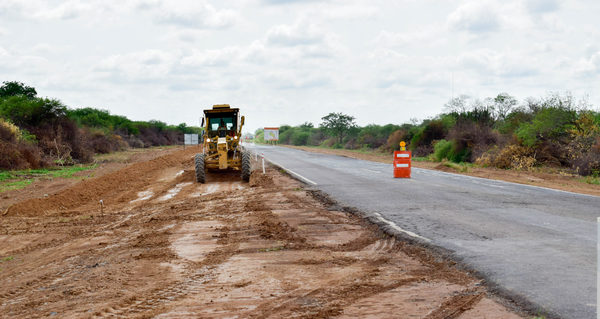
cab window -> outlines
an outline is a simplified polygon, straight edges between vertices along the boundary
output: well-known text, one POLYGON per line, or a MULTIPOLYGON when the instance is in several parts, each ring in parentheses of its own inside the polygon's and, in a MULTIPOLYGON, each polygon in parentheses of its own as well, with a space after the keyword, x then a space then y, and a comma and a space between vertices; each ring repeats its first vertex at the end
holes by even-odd
POLYGON ((219 129, 220 126, 224 126, 227 130, 231 130, 234 126, 232 117, 216 117, 214 118, 210 118, 209 121, 209 128, 211 131, 215 131, 219 129))

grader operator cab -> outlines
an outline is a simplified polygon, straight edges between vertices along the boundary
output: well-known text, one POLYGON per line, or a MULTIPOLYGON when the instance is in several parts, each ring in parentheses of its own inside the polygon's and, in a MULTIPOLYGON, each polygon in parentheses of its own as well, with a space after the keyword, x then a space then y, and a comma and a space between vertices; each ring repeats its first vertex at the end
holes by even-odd
POLYGON ((212 109, 204 110, 204 116, 202 120, 202 127, 204 128, 203 141, 203 153, 195 155, 195 165, 196 181, 200 183, 206 183, 206 170, 224 170, 231 169, 240 171, 242 180, 249 181, 250 175, 250 154, 244 151, 240 145, 241 135, 242 128, 244 124, 244 116, 239 117, 239 108, 232 108, 227 104, 221 105, 214 105, 212 109))

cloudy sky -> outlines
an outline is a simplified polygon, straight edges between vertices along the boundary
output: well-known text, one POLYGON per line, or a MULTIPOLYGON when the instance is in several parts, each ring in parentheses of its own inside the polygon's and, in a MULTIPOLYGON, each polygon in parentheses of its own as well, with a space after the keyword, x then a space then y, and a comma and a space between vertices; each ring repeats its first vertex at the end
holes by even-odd
POLYGON ((330 112, 342 112, 355 116, 359 125, 408 122, 412 118, 422 119, 438 114, 450 97, 462 94, 483 98, 505 91, 519 99, 544 96, 549 91, 571 91, 577 98, 586 96, 595 107, 600 106, 600 28, 598 22, 599 0, 437 0, 329 0, 242 0, 220 1, 196 0, 72 0, 68 1, 0 0, 0 81, 17 80, 37 88, 39 95, 58 98, 71 107, 97 107, 138 120, 158 119, 173 124, 197 125, 202 109, 213 104, 228 103, 241 108, 246 116, 248 130, 283 124, 295 125, 308 121, 318 124, 321 117, 330 112))

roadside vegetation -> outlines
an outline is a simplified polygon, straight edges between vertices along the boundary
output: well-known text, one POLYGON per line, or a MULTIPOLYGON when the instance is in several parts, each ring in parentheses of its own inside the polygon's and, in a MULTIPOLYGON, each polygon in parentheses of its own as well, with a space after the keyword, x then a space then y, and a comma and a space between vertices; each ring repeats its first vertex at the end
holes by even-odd
POLYGON ((46 179, 50 179, 58 177, 69 178, 73 178, 76 173, 93 169, 97 166, 96 164, 86 165, 77 164, 77 165, 41 169, 14 170, 8 171, 0 171, 0 193, 11 190, 21 189, 37 180, 46 179))
MULTIPOLYGON (((178 144, 182 142, 182 133, 199 133, 199 127, 189 127, 184 123, 174 126, 157 120, 145 121, 133 121, 123 116, 114 115, 105 110, 87 107, 74 109, 68 107, 56 99, 38 97, 36 89, 19 82, 4 82, 0 89, 0 170, 22 170, 18 172, 34 172, 39 169, 59 166, 78 167, 72 165, 92 163, 94 154, 103 154, 133 148, 178 144)), ((25 184, 28 180, 21 180, 25 184)))
MULTIPOLYGON (((368 152, 389 153, 399 149, 399 141, 406 141, 415 158, 442 162, 461 171, 473 164, 483 167, 494 167, 504 169, 530 170, 539 167, 549 167, 563 169, 586 177, 584 182, 597 184, 600 176, 600 113, 592 109, 585 100, 577 100, 570 94, 551 93, 541 98, 529 98, 520 102, 505 92, 483 100, 462 96, 452 99, 444 105, 444 112, 437 116, 420 122, 399 124, 356 126, 354 117, 340 113, 331 113, 323 117, 318 128, 308 122, 298 126, 281 125, 279 135, 279 144, 345 149, 368 152)), ((255 131, 255 142, 264 142, 263 130, 255 131)))

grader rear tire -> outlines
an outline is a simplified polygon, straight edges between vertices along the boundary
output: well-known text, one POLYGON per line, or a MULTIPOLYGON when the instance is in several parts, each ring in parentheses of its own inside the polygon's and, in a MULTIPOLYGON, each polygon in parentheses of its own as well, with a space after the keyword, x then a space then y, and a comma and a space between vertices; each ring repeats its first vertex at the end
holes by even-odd
POLYGON ((205 155, 203 154, 196 154, 195 157, 195 169, 196 181, 199 183, 205 183, 206 179, 205 160, 205 155))
POLYGON ((241 176, 243 181, 248 182, 249 182, 251 170, 251 154, 248 152, 243 152, 242 155, 242 159, 241 176))

